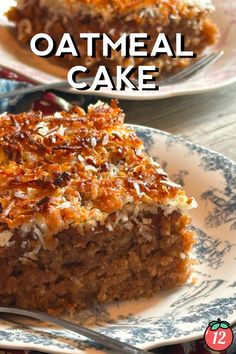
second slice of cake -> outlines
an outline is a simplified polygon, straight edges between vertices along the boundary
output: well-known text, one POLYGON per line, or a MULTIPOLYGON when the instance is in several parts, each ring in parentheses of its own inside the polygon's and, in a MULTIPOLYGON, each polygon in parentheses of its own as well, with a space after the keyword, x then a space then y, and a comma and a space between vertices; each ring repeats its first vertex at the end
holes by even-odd
POLYGON ((43 117, 40 113, 34 114, 6 115, 0 118, 0 305, 16 306, 29 309, 65 311, 82 309, 97 303, 136 298, 140 296, 149 296, 163 289, 172 288, 184 284, 190 273, 189 252, 193 242, 193 235, 187 228, 190 220, 185 212, 196 204, 193 198, 188 198, 182 188, 169 180, 167 175, 154 160, 144 152, 143 144, 134 131, 123 123, 124 115, 114 100, 110 105, 100 103, 89 107, 87 114, 79 106, 66 113, 58 113, 53 116, 43 117))
POLYGON ((58 63, 70 68, 74 65, 82 65, 91 70, 91 75, 95 74, 99 65, 105 65, 114 77, 116 74, 116 66, 128 67, 130 65, 136 67, 142 65, 154 66, 160 69, 159 76, 164 77, 169 76, 183 69, 193 62, 193 58, 172 58, 166 55, 162 55, 155 58, 123 57, 120 52, 112 51, 112 59, 104 58, 102 51, 102 42, 98 41, 96 45, 96 57, 87 57, 87 46, 86 41, 80 39, 80 33, 106 33, 115 43, 124 33, 128 35, 132 33, 146 33, 150 36, 150 40, 145 42, 149 53, 152 49, 159 33, 167 35, 175 51, 175 43, 176 33, 181 33, 185 38, 185 49, 194 52, 199 57, 203 50, 216 43, 218 35, 217 26, 211 21, 209 14, 214 10, 213 1, 207 0, 101 0, 17 0, 15 6, 10 9, 7 15, 9 20, 16 24, 17 34, 20 41, 28 44, 36 33, 44 32, 48 34, 59 44, 64 33, 70 33, 79 49, 82 58, 65 55, 64 60, 56 58, 58 63))

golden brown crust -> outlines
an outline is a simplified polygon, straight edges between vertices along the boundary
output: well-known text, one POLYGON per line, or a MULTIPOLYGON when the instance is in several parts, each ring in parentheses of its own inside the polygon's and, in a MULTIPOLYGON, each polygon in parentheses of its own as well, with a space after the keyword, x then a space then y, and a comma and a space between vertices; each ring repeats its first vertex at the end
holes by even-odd
MULTIPOLYGON (((143 8, 154 6, 159 8, 159 12, 166 15, 166 17, 172 14, 186 14, 186 11, 190 12, 191 8, 182 0, 143 0, 145 1, 139 0, 96 0, 65 0, 64 2, 66 6, 67 6, 71 13, 73 13, 73 7, 79 4, 82 4, 95 7, 95 11, 99 12, 99 9, 106 10, 110 13, 112 9, 117 15, 123 14, 124 15, 132 11, 136 11, 143 8)), ((195 9, 196 12, 196 6, 195 9)))
MULTIPOLYGON (((162 18, 163 21, 168 20, 170 16, 185 17, 191 19, 200 13, 204 12, 208 13, 213 7, 210 0, 203 0, 199 1, 191 0, 126 0, 66 0, 55 1, 53 0, 42 1, 29 0, 25 1, 20 1, 17 7, 20 11, 26 11, 26 17, 28 17, 27 10, 32 6, 36 6, 39 8, 47 8, 55 15, 60 14, 74 16, 83 15, 85 8, 94 10, 89 12, 93 17, 101 15, 109 20, 107 16, 114 17, 126 16, 128 14, 132 15, 132 19, 137 20, 141 18, 139 11, 143 9, 154 9, 155 13, 150 16, 155 20, 155 17, 162 18)), ((12 11, 11 9, 8 15, 11 20, 12 11)))
POLYGON ((18 227, 33 218, 45 223, 48 228, 48 234, 58 232, 72 223, 79 224, 92 219, 104 219, 107 215, 122 209, 125 204, 130 203, 138 205, 142 203, 147 205, 158 204, 168 205, 169 200, 176 204, 181 203, 186 206, 190 206, 192 199, 188 199, 182 189, 168 180, 166 173, 142 151, 143 144, 132 129, 123 124, 124 115, 114 100, 110 106, 102 103, 89 107, 87 115, 80 107, 75 107, 69 112, 64 112, 48 117, 44 117, 39 113, 21 114, 16 116, 12 115, 6 115, 0 118, 0 224, 3 231, 6 224, 10 229, 18 227))

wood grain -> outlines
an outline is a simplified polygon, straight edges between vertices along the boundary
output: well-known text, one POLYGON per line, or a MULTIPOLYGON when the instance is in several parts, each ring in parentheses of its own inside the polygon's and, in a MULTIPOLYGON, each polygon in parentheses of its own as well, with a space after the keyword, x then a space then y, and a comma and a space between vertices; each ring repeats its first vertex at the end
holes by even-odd
POLYGON ((236 161, 236 83, 218 91, 203 94, 170 98, 162 100, 150 101, 120 101, 120 105, 124 110, 126 114, 126 122, 144 125, 163 130, 176 135, 180 135, 193 142, 212 149, 221 153, 236 161))

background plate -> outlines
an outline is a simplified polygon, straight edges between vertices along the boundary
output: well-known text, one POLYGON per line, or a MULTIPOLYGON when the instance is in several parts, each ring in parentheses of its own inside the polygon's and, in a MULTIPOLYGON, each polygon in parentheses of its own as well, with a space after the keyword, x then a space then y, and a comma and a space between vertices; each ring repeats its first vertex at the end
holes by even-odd
MULTIPOLYGON (((149 92, 122 91, 112 91, 108 89, 104 89, 100 91, 79 91, 73 90, 74 93, 81 94, 92 94, 98 96, 114 97, 122 99, 133 99, 137 100, 158 99, 180 95, 184 95, 210 91, 221 88, 236 81, 236 1, 230 0, 212 0, 216 7, 216 11, 212 16, 220 29, 221 37, 217 45, 209 49, 212 51, 224 50, 225 54, 220 60, 204 70, 194 78, 179 84, 159 88, 160 91, 149 92)), ((55 65, 44 59, 38 57, 32 53, 29 49, 20 46, 12 31, 9 31, 9 24, 3 15, 6 10, 14 0, 0 1, 0 49, 1 53, 0 60, 0 65, 6 66, 14 69, 21 73, 40 82, 45 83, 66 79, 67 71, 63 68, 55 65)))
MULTIPOLYGON (((181 288, 164 292, 150 299, 141 299, 136 301, 117 303, 107 306, 98 306, 88 311, 83 312, 77 315, 75 320, 87 325, 92 326, 101 332, 140 347, 145 348, 155 347, 193 340, 202 337, 209 321, 219 318, 227 320, 232 324, 236 321, 236 278, 234 270, 236 269, 236 205, 235 201, 236 189, 236 164, 223 156, 200 146, 187 142, 179 137, 146 127, 135 126, 138 135, 142 138, 149 153, 159 161, 174 181, 183 185, 189 195, 194 195, 200 207, 192 212, 193 222, 193 227, 197 234, 197 242, 194 248, 194 256, 199 260, 193 275, 195 282, 193 286, 190 282, 181 288)), ((65 353, 81 354, 96 352, 91 347, 91 343, 64 330, 60 330, 51 326, 43 325, 39 327, 34 323, 25 321, 25 326, 16 325, 1 321, 0 326, 0 347, 30 349, 60 354, 65 353), (45 330, 50 335, 45 335, 45 330)))

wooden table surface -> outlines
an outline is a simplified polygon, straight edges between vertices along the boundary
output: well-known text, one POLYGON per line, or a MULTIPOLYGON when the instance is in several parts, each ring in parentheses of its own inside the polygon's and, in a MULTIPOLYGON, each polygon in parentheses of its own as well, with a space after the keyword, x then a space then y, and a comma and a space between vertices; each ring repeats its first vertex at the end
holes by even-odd
POLYGON ((193 142, 212 149, 223 154, 236 161, 236 83, 221 90, 203 94, 188 96, 183 96, 154 101, 141 101, 137 102, 129 101, 119 101, 126 114, 126 121, 131 123, 140 124, 160 129, 176 135, 180 135, 193 142))

